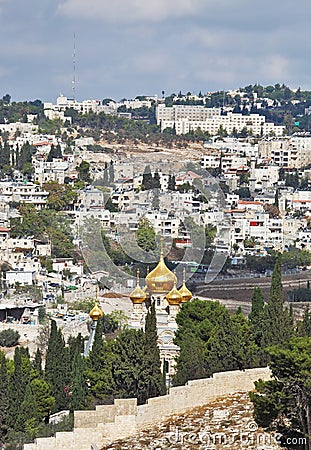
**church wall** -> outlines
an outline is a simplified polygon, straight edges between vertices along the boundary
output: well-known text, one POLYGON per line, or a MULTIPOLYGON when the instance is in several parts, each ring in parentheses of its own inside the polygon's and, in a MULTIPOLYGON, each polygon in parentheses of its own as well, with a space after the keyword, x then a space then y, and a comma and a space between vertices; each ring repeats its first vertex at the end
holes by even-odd
POLYGON ((113 405, 103 405, 97 406, 95 411, 75 411, 74 416, 74 430, 70 432, 62 432, 56 433, 55 437, 37 439, 34 444, 24 444, 24 450, 91 450, 93 443, 100 449, 104 445, 133 435, 139 430, 151 425, 156 425, 160 421, 172 415, 181 414, 193 408, 204 405, 218 398, 237 392, 247 392, 254 389, 254 381, 260 379, 269 380, 271 375, 269 368, 257 368, 243 371, 237 371, 218 373, 214 374, 212 378, 190 381, 184 386, 171 388, 169 394, 161 397, 149 399, 148 404, 137 406, 137 399, 116 399, 113 405))

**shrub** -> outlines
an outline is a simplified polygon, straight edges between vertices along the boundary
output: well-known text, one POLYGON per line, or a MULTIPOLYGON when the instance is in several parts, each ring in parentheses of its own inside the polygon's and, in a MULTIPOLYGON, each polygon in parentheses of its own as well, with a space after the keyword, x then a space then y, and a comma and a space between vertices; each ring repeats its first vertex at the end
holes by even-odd
POLYGON ((18 332, 10 328, 0 332, 0 345, 4 347, 11 347, 15 346, 19 343, 20 335, 18 332))

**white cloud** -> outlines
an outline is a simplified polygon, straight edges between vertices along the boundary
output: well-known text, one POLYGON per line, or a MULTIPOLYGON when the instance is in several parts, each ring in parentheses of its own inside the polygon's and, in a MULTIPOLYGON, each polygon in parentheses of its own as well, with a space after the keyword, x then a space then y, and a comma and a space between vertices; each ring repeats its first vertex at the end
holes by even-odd
POLYGON ((267 78, 278 80, 287 80, 289 75, 288 72, 290 64, 288 59, 284 57, 279 54, 275 54, 273 55, 269 55, 265 57, 262 61, 262 66, 260 76, 267 78))
POLYGON ((155 22, 163 20, 192 15, 197 13, 201 5, 204 5, 204 0, 111 0, 63 0, 58 9, 59 12, 68 16, 85 19, 98 19, 109 22, 135 22, 146 21, 155 22))

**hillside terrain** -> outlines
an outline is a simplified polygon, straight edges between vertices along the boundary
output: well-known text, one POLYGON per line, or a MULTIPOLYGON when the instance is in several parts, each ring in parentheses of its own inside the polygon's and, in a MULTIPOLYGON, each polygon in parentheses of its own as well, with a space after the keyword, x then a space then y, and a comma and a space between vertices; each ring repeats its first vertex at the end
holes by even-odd
POLYGON ((175 416, 151 429, 144 430, 132 438, 116 442, 100 450, 160 450, 164 449, 179 450, 205 449, 212 450, 238 450, 244 448, 251 450, 277 449, 281 448, 274 444, 274 436, 258 428, 252 417, 253 408, 247 393, 238 393, 217 400, 205 406, 194 409, 190 412, 179 416, 175 416))

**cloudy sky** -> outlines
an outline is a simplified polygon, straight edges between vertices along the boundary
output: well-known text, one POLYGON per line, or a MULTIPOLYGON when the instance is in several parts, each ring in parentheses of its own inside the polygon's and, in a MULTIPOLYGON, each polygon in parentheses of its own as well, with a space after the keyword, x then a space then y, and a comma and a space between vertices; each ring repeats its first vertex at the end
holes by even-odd
POLYGON ((293 88, 311 89, 311 41, 310 37, 311 1, 307 0, 193 0, 0 0, 0 97, 8 92, 14 100, 34 100, 53 101, 61 93, 71 98, 72 93, 74 33, 76 37, 76 98, 80 100, 88 98, 133 98, 137 95, 161 95, 162 89, 168 95, 174 92, 202 92, 235 88, 258 82, 265 85, 283 82, 293 88))

